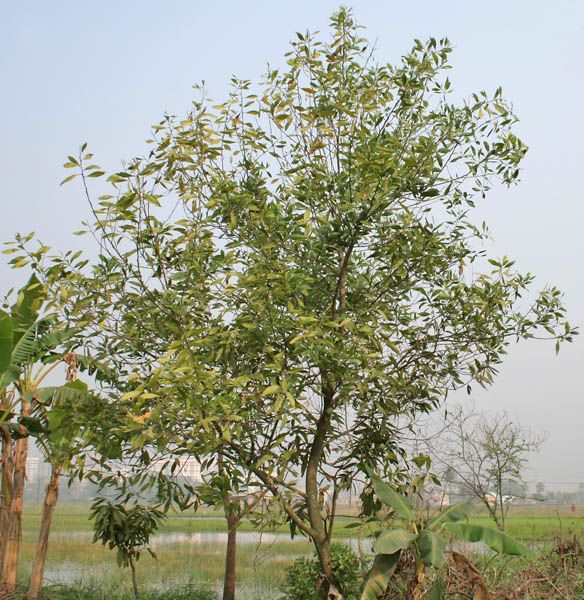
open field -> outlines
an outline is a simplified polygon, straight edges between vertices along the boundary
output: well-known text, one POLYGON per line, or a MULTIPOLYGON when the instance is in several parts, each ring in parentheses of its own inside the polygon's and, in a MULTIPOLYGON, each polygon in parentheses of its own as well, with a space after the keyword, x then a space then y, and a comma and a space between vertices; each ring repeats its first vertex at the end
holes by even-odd
MULTIPOLYGON (((506 531, 511 535, 525 541, 549 540, 559 536, 572 535, 584 535, 584 506, 576 507, 574 512, 569 506, 534 505, 511 507, 507 520, 506 531)), ((221 511, 207 509, 194 512, 172 514, 161 528, 161 532, 204 533, 215 533, 226 532, 226 524, 221 511)), ((79 504, 64 504, 56 508, 53 520, 53 529, 54 533, 91 531, 91 523, 88 518, 89 505, 79 504)), ((346 529, 347 524, 355 523, 354 510, 341 510, 336 522, 335 536, 340 538, 355 536, 355 528, 346 529)), ((23 528, 25 533, 35 533, 40 523, 40 506, 25 506, 23 528)), ((484 511, 479 508, 470 521, 489 526, 492 522, 484 511)), ((248 521, 242 521, 239 531, 246 532, 254 531, 253 525, 248 521)), ((289 530, 285 524, 273 531, 287 535, 289 530)))
MULTIPOLYGON (((162 588, 183 583, 202 583, 218 589, 223 575, 226 526, 220 512, 208 510, 193 514, 176 514, 170 517, 154 544, 157 560, 144 553, 138 567, 140 581, 144 587, 162 588)), ((55 515, 46 575, 47 583, 80 583, 113 589, 127 589, 129 585, 129 573, 117 567, 115 554, 102 546, 91 544, 91 523, 88 519, 88 505, 59 505, 55 515)), ((313 552, 310 543, 303 539, 290 540, 287 528, 283 526, 272 532, 266 532, 262 535, 249 533, 253 530, 252 524, 246 521, 241 524, 237 556, 239 591, 241 600, 250 600, 275 598, 284 576, 284 570, 296 557, 313 552)), ((577 507, 574 513, 568 507, 530 506, 526 507, 512 507, 508 519, 508 532, 536 548, 557 537, 584 536, 584 507, 577 507)), ((27 506, 24 515, 22 577, 26 577, 33 557, 35 540, 40 520, 40 506, 27 506)), ((355 521, 354 517, 346 516, 337 521, 336 536, 354 544, 355 529, 348 529, 344 526, 355 521)), ((489 518, 478 510, 472 521, 489 525, 489 518)))

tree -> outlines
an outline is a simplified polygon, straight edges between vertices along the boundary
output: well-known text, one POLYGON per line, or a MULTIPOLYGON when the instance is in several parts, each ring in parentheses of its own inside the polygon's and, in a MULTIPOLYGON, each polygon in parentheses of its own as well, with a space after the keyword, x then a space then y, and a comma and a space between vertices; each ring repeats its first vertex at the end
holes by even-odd
POLYGON ((217 473, 206 473, 204 477, 205 483, 198 487, 197 492, 199 500, 207 505, 220 505, 224 512, 227 528, 227 544, 225 558, 225 568, 223 592, 223 600, 234 600, 236 587, 236 566, 237 530, 244 517, 258 516, 254 509, 264 501, 266 490, 257 485, 257 481, 240 480, 238 472, 229 469, 224 460, 220 457, 217 465, 219 469, 217 473))
MULTIPOLYGON (((43 394, 44 398, 38 398, 37 409, 41 414, 42 420, 47 423, 47 430, 38 439, 38 444, 43 452, 51 470, 49 482, 46 488, 37 546, 26 600, 38 600, 41 594, 53 512, 59 498, 59 483, 61 475, 68 471, 72 473, 84 466, 84 454, 79 451, 77 435, 74 424, 64 424, 62 417, 59 413, 63 408, 61 400, 64 391, 69 392, 68 397, 76 399, 80 397, 86 399, 88 395, 88 386, 77 379, 77 356, 70 351, 64 358, 69 365, 67 375, 68 383, 62 388, 43 394)), ((86 418, 88 414, 84 411, 86 418)))
MULTIPOLYGON (((99 243, 99 257, 92 263, 70 252, 44 261, 30 245, 16 242, 17 260, 31 262, 52 291, 52 303, 86 332, 86 346, 115 373, 120 402, 128 404, 135 449, 149 456, 161 447, 196 456, 209 468, 222 456, 228 472, 238 469, 255 477, 272 492, 293 526, 313 540, 330 597, 342 598, 332 570, 330 551, 338 494, 374 465, 395 475, 401 451, 397 426, 400 416, 426 413, 437 407, 451 389, 491 383, 511 341, 544 333, 558 342, 571 339, 574 331, 565 321, 560 291, 550 287, 530 298, 533 276, 518 273, 510 259, 487 258, 483 245, 489 230, 470 221, 472 209, 494 183, 513 184, 527 147, 511 132, 516 120, 500 91, 473 94, 465 103, 450 100, 451 82, 446 76, 450 46, 447 40, 418 41, 398 66, 378 64, 346 8, 332 15, 330 41, 299 33, 281 71, 271 69, 258 87, 236 78, 227 101, 213 105, 203 89, 186 118, 165 117, 153 130, 152 151, 109 176, 113 191, 95 201, 85 186, 96 219, 86 227, 99 243), (321 490, 331 487, 330 511, 321 511, 321 490)), ((65 164, 85 184, 104 175, 85 146, 65 164)))
POLYGON ((525 485, 522 480, 522 473, 530 453, 538 451, 545 440, 515 422, 504 412, 489 414, 479 413, 459 407, 453 413, 448 427, 440 437, 432 441, 429 448, 433 461, 447 469, 450 475, 454 474, 456 479, 471 497, 478 499, 486 508, 490 516, 501 530, 504 530, 506 517, 510 506, 509 495, 524 494, 525 485))
POLYGON ((149 507, 138 504, 128 506, 123 503, 113 503, 109 500, 104 498, 97 498, 92 504, 90 516, 94 521, 94 542, 100 541, 104 545, 108 545, 110 549, 117 549, 117 564, 124 567, 130 567, 132 576, 132 584, 134 596, 138 598, 138 590, 136 570, 136 563, 139 559, 142 552, 147 551, 155 558, 155 554, 148 546, 151 535, 158 530, 161 522, 164 518, 164 513, 156 507, 149 507))

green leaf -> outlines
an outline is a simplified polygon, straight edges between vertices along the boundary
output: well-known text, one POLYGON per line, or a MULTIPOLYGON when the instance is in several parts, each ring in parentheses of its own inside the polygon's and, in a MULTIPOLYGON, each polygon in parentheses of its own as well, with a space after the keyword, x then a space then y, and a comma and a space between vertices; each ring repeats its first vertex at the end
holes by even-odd
POLYGON ((415 541, 417 536, 411 532, 404 529, 391 529, 383 532, 377 539, 374 545, 374 550, 376 554, 393 554, 410 546, 415 541))
POLYGON ((532 554, 530 550, 513 538, 497 530, 491 528, 473 524, 461 523, 448 523, 445 528, 454 533, 459 537, 469 542, 482 542, 496 552, 501 554, 530 556, 532 554))
POLYGON ((426 600, 443 600, 445 597, 446 589, 446 585, 443 579, 439 578, 433 585, 426 597, 426 600))
POLYGON ((25 286, 19 290, 15 304, 11 308, 14 330, 14 344, 18 341, 19 337, 33 325, 37 319, 41 307, 46 297, 46 290, 34 273, 29 279, 25 286))
MULTIPOLYGON (((62 180, 60 183, 61 186, 71 181, 77 177, 79 175, 77 174, 72 174, 62 180)), ((76 165, 72 165, 70 166, 74 166, 76 165)), ((67 164, 66 166, 68 166, 67 164)))
POLYGON ((57 386, 43 387, 31 392, 27 392, 24 396, 27 401, 35 401, 44 404, 55 404, 61 402, 78 400, 84 398, 88 393, 88 386, 83 382, 78 380, 73 382, 68 382, 62 386, 57 386))
POLYGON ((87 393, 88 391, 88 385, 84 382, 78 379, 77 380, 68 382, 62 387, 69 389, 75 390, 82 393, 87 393))
POLYGON ((420 555, 423 564, 427 566, 433 566, 437 568, 441 568, 444 566, 446 557, 445 554, 445 543, 438 533, 426 530, 424 530, 418 535, 417 545, 420 555))
POLYGON ((280 391, 281 389, 280 385, 275 384, 269 386, 264 389, 261 393, 262 396, 267 396, 272 395, 280 391))
POLYGON ((3 310, 0 310, 0 373, 4 372, 9 366, 11 358, 13 341, 13 325, 11 316, 3 310))
POLYGON ((25 427, 29 434, 36 435, 42 433, 47 433, 48 431, 44 424, 41 421, 41 420, 35 417, 24 416, 19 418, 19 423, 25 427))
POLYGON ((466 519, 473 508, 473 503, 470 501, 465 501, 450 506, 441 511, 428 522, 428 530, 436 530, 442 525, 446 523, 461 521, 466 519))
POLYGON ((4 370, 0 378, 0 387, 6 387, 15 381, 19 378, 23 368, 26 363, 31 361, 35 354, 36 346, 35 342, 36 334, 38 329, 37 324, 33 324, 30 328, 20 335, 14 336, 15 342, 11 352, 10 363, 4 370))
POLYGON ((374 490, 377 496, 382 503, 392 508, 396 514, 406 520, 411 522, 415 520, 413 505, 410 499, 402 495, 375 475, 371 473, 371 478, 374 490))
POLYGON ((399 553, 389 555, 385 554, 376 554, 372 567, 366 576, 362 586, 360 600, 377 600, 381 594, 385 592, 389 582, 396 569, 399 558, 399 553))

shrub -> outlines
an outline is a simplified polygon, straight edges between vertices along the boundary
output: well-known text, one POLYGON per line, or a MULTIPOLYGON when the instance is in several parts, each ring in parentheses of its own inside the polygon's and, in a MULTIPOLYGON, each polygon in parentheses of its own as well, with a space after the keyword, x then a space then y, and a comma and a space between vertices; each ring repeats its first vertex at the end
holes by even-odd
MULTIPOLYGON (((319 576, 320 572, 318 560, 315 555, 313 559, 301 558, 296 560, 291 566, 287 567, 285 581, 280 589, 283 595, 281 600, 326 600, 326 586, 319 586, 319 576)), ((331 544, 331 556, 334 574, 346 600, 358 600, 361 577, 358 559, 348 545, 340 543, 331 544)))

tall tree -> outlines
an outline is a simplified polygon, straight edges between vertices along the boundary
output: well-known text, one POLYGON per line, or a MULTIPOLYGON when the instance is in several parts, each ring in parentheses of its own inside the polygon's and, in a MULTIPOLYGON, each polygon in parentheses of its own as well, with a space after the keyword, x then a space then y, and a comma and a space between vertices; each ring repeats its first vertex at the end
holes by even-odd
MULTIPOLYGON (((92 264, 70 253, 43 263, 26 244, 16 243, 17 259, 33 262, 52 291, 52 302, 86 330, 93 356, 109 364, 131 409, 126 431, 133 431, 135 448, 148 454, 155 446, 206 457, 208 467, 219 457, 254 476, 274 495, 293 526, 313 540, 330 598, 342 598, 332 568, 330 550, 337 496, 370 466, 389 472, 401 452, 396 433, 399 416, 430 412, 451 390, 477 383, 490 385, 510 342, 544 332, 558 342, 572 338, 573 330, 565 321, 560 292, 553 287, 531 296, 532 276, 516 272, 512 260, 486 258, 487 226, 472 223, 472 210, 494 183, 512 184, 527 148, 511 131, 516 120, 500 91, 475 93, 466 101, 453 100, 448 72, 449 41, 418 41, 397 66, 377 64, 370 44, 362 38, 349 10, 341 9, 331 18, 331 37, 326 42, 309 33, 297 35, 282 70, 270 70, 259 85, 235 79, 227 101, 214 105, 203 90, 184 119, 167 116, 153 129, 152 150, 108 177, 114 191, 96 201, 87 193, 96 220, 86 226, 99 243, 99 256, 92 264), (321 511, 324 486, 332 490, 329 510, 321 511)), ((85 147, 65 165, 85 183, 104 174, 85 147)))
MULTIPOLYGON (((79 433, 74 420, 67 419, 71 400, 79 407, 82 402, 85 409, 92 398, 88 393, 88 386, 77 379, 78 360, 74 352, 69 352, 62 358, 67 364, 67 382, 64 387, 48 388, 36 394, 36 413, 42 422, 47 423, 47 428, 36 440, 50 467, 50 478, 46 488, 37 545, 26 600, 38 600, 41 594, 44 577, 45 562, 48 550, 53 512, 58 501, 60 477, 68 472, 72 475, 77 472, 82 472, 85 460, 83 444, 79 447, 79 433), (63 420, 63 411, 67 417, 63 420)), ((83 410, 84 418, 89 419, 88 410, 83 410)))

